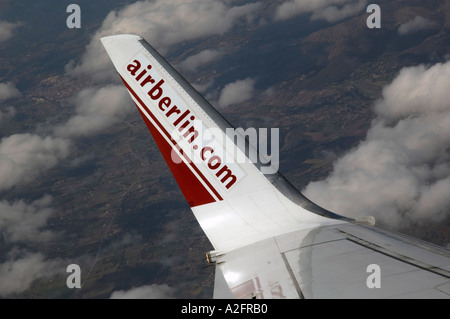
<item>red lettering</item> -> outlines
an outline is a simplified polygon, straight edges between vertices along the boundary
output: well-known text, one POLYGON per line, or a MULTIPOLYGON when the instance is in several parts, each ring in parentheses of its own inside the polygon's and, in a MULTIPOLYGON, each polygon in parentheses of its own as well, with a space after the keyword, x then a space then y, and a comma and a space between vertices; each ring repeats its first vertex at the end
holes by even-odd
MULTIPOLYGON (((144 75, 147 73, 147 70, 144 69, 136 78, 137 81, 139 81, 143 76, 144 75)), ((148 69, 150 70, 152 67, 151 65, 148 65, 147 68, 148 69)), ((145 83, 143 85, 141 82, 141 86, 143 87, 145 83)), ((151 82, 154 83, 154 82, 155 81, 151 82)), ((150 78, 151 80, 151 77, 150 78)))
POLYGON ((192 126, 182 135, 186 138, 186 140, 190 133, 192 133, 193 134, 189 140, 187 141, 190 143, 192 143, 193 142, 196 137, 197 139, 198 134, 199 134, 197 130, 192 126))
POLYGON ((163 90, 161 87, 161 86, 165 81, 161 79, 156 85, 152 87, 148 93, 148 94, 153 100, 157 100, 158 99, 162 96, 163 92, 163 90))
POLYGON ((219 167, 221 163, 221 158, 216 155, 215 155, 211 157, 208 162, 208 167, 213 170, 218 168, 219 167), (216 161, 217 162, 213 164, 214 161, 216 161))
POLYGON ((153 83, 151 84, 155 83, 155 80, 149 75, 141 82, 140 86, 141 84, 141 87, 145 87, 143 86, 148 83, 153 83))
MULTIPOLYGON (((188 107, 183 113, 175 104, 171 108, 172 99, 167 96, 162 97, 164 92, 162 85, 166 82, 162 79, 155 84, 156 81, 151 75, 147 74, 148 70, 152 69, 152 65, 147 65, 146 69, 141 70, 141 62, 137 60, 132 60, 134 61, 127 66, 127 70, 135 79, 138 82, 143 79, 139 86, 144 87, 147 83, 154 84, 147 93, 150 98, 158 103, 158 107, 162 112, 166 112, 165 115, 168 118, 173 115, 174 120, 172 120, 174 127, 178 127, 179 132, 185 131, 183 135, 184 139, 189 143, 192 143, 198 137, 199 133, 191 123, 195 118, 195 116, 191 114, 188 120, 187 118, 191 112, 188 107)), ((227 164, 220 168, 222 164, 221 156, 213 155, 214 151, 212 147, 207 146, 201 149, 200 154, 201 159, 206 162, 207 160, 207 167, 212 170, 218 170, 215 174, 222 184, 228 189, 236 183, 237 178, 228 167, 227 164)), ((180 146, 175 145, 179 150, 182 155, 184 151, 178 147, 180 146)), ((198 150, 198 145, 192 145, 194 150, 198 150)))
POLYGON ((236 182, 237 178, 236 176, 232 174, 231 170, 225 165, 216 173, 216 176, 219 178, 221 174, 225 173, 225 174, 221 180, 222 183, 225 184, 226 180, 230 178, 232 178, 231 179, 226 186, 227 190, 228 189, 236 182))
MULTIPOLYGON (((191 112, 188 110, 187 110, 173 123, 175 127, 191 112)), ((178 115, 180 112, 179 110, 178 115)))
POLYGON ((205 156, 204 155, 208 150, 211 154, 215 152, 214 151, 211 147, 207 146, 205 147, 201 150, 201 151, 200 155, 202 159, 202 160, 206 160, 205 156))
POLYGON ((181 132, 190 124, 189 120, 185 122, 178 128, 180 129, 177 129, 181 132))
MULTIPOLYGON (((166 97, 162 98, 159 102, 159 104, 158 104, 161 111, 165 111, 166 108, 170 106, 171 100, 169 97, 166 97)), ((170 113, 170 110, 169 111, 170 113)))
POLYGON ((136 63, 136 65, 130 64, 127 66, 127 70, 129 71, 131 75, 135 76, 136 72, 140 69, 141 65, 141 64, 138 60, 134 60, 133 63, 136 63))
POLYGON ((137 82, 138 81, 147 73, 147 70, 144 69, 144 70, 140 72, 140 73, 136 78, 137 82))
POLYGON ((168 117, 172 114, 174 113, 176 114, 180 114, 181 112, 175 104, 166 114, 166 117, 168 117))

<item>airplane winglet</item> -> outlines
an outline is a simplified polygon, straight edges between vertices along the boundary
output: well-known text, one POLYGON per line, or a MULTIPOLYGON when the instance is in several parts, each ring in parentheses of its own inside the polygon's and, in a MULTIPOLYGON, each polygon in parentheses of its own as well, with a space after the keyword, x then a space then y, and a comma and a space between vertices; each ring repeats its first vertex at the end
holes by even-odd
POLYGON ((250 161, 243 150, 224 132, 232 125, 213 107, 152 47, 142 37, 135 35, 115 35, 102 38, 102 42, 123 82, 158 146, 199 223, 215 248, 221 250, 239 247, 272 236, 304 228, 310 228, 326 224, 341 223, 348 219, 327 211, 311 202, 302 195, 280 173, 263 174, 258 164, 250 161))

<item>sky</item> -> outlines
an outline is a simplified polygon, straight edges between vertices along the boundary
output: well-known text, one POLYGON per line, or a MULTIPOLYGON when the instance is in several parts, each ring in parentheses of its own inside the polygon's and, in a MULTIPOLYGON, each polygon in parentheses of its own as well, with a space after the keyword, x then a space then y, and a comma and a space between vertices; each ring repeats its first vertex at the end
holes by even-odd
MULTIPOLYGON (((365 0, 297 0, 279 1, 269 18, 260 16, 266 5, 263 1, 193 0, 157 0, 153 1, 131 1, 106 13, 97 26, 86 33, 85 44, 79 55, 66 62, 62 76, 75 79, 89 79, 89 86, 82 87, 63 103, 71 106, 72 113, 64 119, 38 124, 25 131, 2 135, 0 141, 0 194, 16 190, 21 187, 31 187, 39 180, 44 180, 49 171, 68 161, 75 167, 88 160, 91 156, 74 157, 77 143, 84 138, 93 138, 103 133, 115 124, 125 121, 134 110, 130 105, 130 98, 117 77, 110 61, 99 40, 103 36, 122 33, 139 33, 162 54, 171 54, 182 44, 228 36, 236 27, 257 29, 279 24, 300 17, 306 17, 312 23, 318 22, 330 25, 363 14, 369 2, 365 0)), ((355 146, 338 155, 327 178, 309 183, 303 190, 305 195, 327 209, 353 217, 371 216, 395 226, 430 221, 440 222, 449 218, 450 194, 450 162, 448 145, 450 141, 450 62, 417 64, 404 68, 383 87, 381 94, 372 105, 374 117, 364 138, 355 146)), ((48 222, 56 213, 55 194, 45 193, 32 200, 18 197, 7 200, 0 198, 0 231, 3 256, 0 260, 0 296, 7 297, 27 291, 35 281, 54 276, 64 276, 64 266, 72 262, 37 251, 36 246, 63 239, 64 233, 47 229, 48 222)), ((262 92, 272 92, 272 87, 258 87, 258 76, 237 76, 226 83, 216 83, 213 78, 192 83, 219 110, 260 98, 262 92)), ((186 54, 176 68, 188 74, 194 74, 202 68, 219 63, 236 48, 212 48, 186 54)), ((0 83, 0 126, 13 121, 19 112, 13 105, 25 95, 12 80, 2 77, 0 83)), ((147 284, 111 292, 110 298, 172 298, 177 288, 164 284, 147 284)), ((416 15, 398 23, 392 30, 405 37, 426 31, 438 29, 439 23, 423 16, 416 15)), ((21 36, 21 28, 27 24, 26 18, 15 22, 6 16, 0 16, 0 44, 8 46, 21 36)), ((126 237, 104 249, 128 245, 142 239, 126 237)), ((80 255, 79 260, 88 265, 97 257, 90 255, 80 255)))

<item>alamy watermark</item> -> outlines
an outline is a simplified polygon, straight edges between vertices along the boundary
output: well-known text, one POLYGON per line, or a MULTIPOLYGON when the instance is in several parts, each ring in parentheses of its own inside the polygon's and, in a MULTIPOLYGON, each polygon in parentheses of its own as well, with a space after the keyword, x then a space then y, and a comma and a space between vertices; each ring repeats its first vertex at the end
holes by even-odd
POLYGON ((66 284, 69 289, 77 288, 81 288, 81 269, 79 265, 75 264, 71 264, 67 266, 66 271, 66 272, 71 273, 68 277, 66 281, 66 284))
POLYGON ((81 9, 79 5, 75 4, 71 4, 67 6, 66 12, 71 14, 67 17, 66 22, 67 27, 71 29, 76 28, 81 28, 81 9))
POLYGON ((381 288, 381 269, 379 265, 377 264, 371 264, 367 266, 366 271, 366 272, 371 274, 366 278, 366 284, 369 289, 377 288, 381 288))
POLYGON ((367 7, 366 12, 368 13, 372 13, 367 17, 366 22, 366 24, 368 28, 372 29, 377 28, 381 28, 381 9, 379 5, 375 4, 371 4, 367 7))
POLYGON ((208 128, 199 120, 195 120, 189 123, 189 128, 174 129, 171 133, 171 138, 176 146, 172 151, 171 156, 172 161, 177 164, 183 161, 198 164, 205 163, 209 169, 220 171, 224 166, 232 170, 234 164, 252 163, 258 166, 260 170, 263 174, 272 174, 277 172, 279 167, 279 128, 248 128, 244 130, 243 128, 226 128, 224 133, 222 129, 214 127, 208 128))

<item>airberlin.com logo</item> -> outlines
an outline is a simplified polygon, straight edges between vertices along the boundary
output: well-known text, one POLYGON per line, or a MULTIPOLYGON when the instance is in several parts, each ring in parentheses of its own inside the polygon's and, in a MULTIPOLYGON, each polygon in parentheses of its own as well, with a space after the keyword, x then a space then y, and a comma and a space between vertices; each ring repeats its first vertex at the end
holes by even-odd
MULTIPOLYGON (((208 169, 226 189, 230 188, 246 175, 240 164, 251 162, 259 166, 262 173, 266 174, 275 173, 278 169, 278 161, 279 139, 278 128, 270 129, 271 143, 271 151, 269 156, 267 139, 268 135, 267 129, 258 129, 250 128, 246 130, 227 128, 224 133, 220 128, 209 127, 201 120, 190 105, 195 103, 184 91, 179 89, 176 83, 165 83, 172 80, 168 77, 164 78, 159 74, 164 74, 166 70, 157 70, 143 53, 138 53, 125 67, 128 74, 134 79, 140 90, 146 94, 153 103, 151 109, 137 97, 141 110, 145 112, 147 117, 152 120, 159 131, 172 145, 172 160, 176 163, 184 162, 205 165, 208 169)), ((206 117, 211 126, 214 124, 206 117)), ((197 112, 204 112, 200 108, 197 112)))

